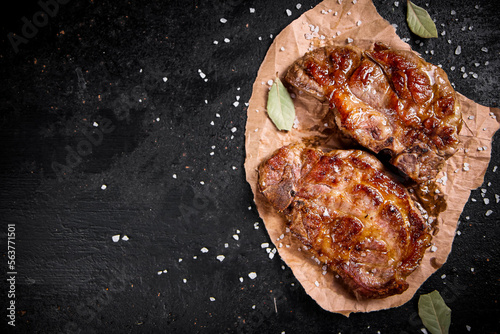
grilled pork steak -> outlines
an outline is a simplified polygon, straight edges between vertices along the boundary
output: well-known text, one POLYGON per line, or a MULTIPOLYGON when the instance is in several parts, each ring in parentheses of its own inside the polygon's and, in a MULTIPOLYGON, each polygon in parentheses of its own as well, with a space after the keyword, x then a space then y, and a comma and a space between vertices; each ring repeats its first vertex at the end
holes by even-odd
POLYGON ((367 152, 356 150, 334 150, 326 154, 320 150, 306 147, 302 144, 294 144, 280 148, 259 167, 259 190, 277 210, 283 213, 292 233, 322 262, 341 277, 349 289, 358 299, 367 298, 382 298, 404 292, 408 287, 406 279, 417 267, 431 241, 430 228, 411 199, 407 190, 390 175, 376 158, 367 152))
POLYGON ((391 155, 391 163, 419 184, 435 177, 447 159, 456 152, 459 141, 458 136, 462 124, 462 120, 456 93, 449 82, 446 73, 440 68, 428 63, 411 51, 392 50, 377 43, 373 51, 364 51, 353 46, 339 47, 322 47, 308 53, 291 65, 285 77, 286 81, 297 88, 313 95, 317 98, 329 100, 330 107, 335 114, 336 123, 343 133, 353 138, 361 145, 376 153, 383 150, 391 155))

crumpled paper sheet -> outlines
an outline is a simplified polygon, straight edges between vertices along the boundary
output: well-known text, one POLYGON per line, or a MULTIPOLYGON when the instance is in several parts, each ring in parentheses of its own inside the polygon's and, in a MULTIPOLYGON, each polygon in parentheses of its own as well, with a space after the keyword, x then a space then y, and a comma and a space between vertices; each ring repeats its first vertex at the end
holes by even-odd
POLYGON ((266 106, 269 87, 268 81, 275 78, 276 72, 282 79, 287 68, 310 48, 325 43, 344 45, 352 38, 352 44, 369 49, 375 41, 382 42, 394 49, 411 49, 397 35, 394 28, 378 14, 371 0, 345 1, 327 0, 308 11, 284 29, 274 40, 258 72, 247 112, 246 139, 246 158, 245 167, 247 180, 251 186, 259 213, 273 242, 282 258, 290 268, 307 293, 325 310, 348 315, 352 312, 367 312, 400 306, 411 299, 421 284, 445 262, 451 249, 459 217, 469 197, 471 191, 481 185, 490 159, 492 137, 499 126, 500 110, 479 105, 459 94, 465 124, 460 134, 461 148, 450 160, 437 178, 442 179, 441 188, 447 198, 448 206, 437 221, 439 232, 433 237, 434 253, 429 247, 418 269, 408 277, 409 289, 402 294, 379 300, 358 301, 347 293, 331 272, 326 275, 322 275, 322 268, 304 251, 299 251, 300 243, 285 231, 285 221, 257 190, 257 166, 281 146, 315 136, 321 138, 321 148, 327 151, 332 148, 346 146, 329 127, 334 121, 329 117, 327 103, 321 103, 312 97, 297 93, 295 101, 297 124, 290 132, 279 132, 266 114, 266 106), (478 146, 487 148, 479 151, 478 146), (318 32, 314 32, 315 27, 319 27, 318 32))

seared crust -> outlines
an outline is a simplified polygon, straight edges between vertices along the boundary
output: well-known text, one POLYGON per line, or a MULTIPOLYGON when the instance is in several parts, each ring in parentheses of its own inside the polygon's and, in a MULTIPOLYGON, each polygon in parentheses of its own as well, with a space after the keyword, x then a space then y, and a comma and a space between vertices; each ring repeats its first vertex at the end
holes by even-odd
POLYGON ((358 299, 367 298, 383 298, 404 292, 408 287, 406 279, 417 267, 430 243, 431 238, 429 226, 411 199, 408 191, 389 174, 378 160, 367 152, 356 150, 336 150, 326 153, 316 149, 306 148, 302 143, 283 147, 277 151, 259 166, 259 190, 277 210, 283 213, 292 233, 323 263, 340 276, 350 290, 358 299))
POLYGON ((391 155, 391 163, 416 182, 420 183, 434 178, 442 167, 446 159, 456 152, 459 142, 458 135, 462 125, 462 118, 456 93, 449 82, 446 73, 440 68, 428 63, 411 51, 392 50, 378 43, 373 51, 365 51, 352 46, 319 48, 308 53, 291 65, 285 77, 288 83, 322 100, 327 99, 335 115, 336 123, 343 133, 353 138, 361 145, 376 153, 383 150, 391 155))

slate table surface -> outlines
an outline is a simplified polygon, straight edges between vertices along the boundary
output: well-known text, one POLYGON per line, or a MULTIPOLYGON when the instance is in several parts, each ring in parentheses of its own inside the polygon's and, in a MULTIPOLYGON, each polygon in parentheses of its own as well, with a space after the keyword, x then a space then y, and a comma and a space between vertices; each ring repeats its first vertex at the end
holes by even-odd
MULTIPOLYGON (((244 174, 246 110, 257 71, 275 35, 300 15, 320 2, 311 0, 148 1, 66 1, 20 1, 2 9, 0 67, 0 162, 1 328, 9 329, 10 301, 15 301, 15 332, 64 333, 421 333, 423 325, 417 314, 418 296, 438 289, 452 310, 451 333, 496 333, 500 332, 499 208, 494 194, 500 194, 498 134, 494 137, 492 155, 483 186, 473 191, 462 215, 449 260, 421 286, 414 298, 401 307, 347 317, 322 310, 305 292, 278 255, 271 260, 261 244, 270 241, 253 203, 253 196, 244 174), (11 285, 8 263, 8 232, 15 231, 15 285, 11 285), (248 275, 254 271, 258 276, 252 280, 248 275)), ((425 40, 409 32, 405 19, 406 1, 376 1, 375 5, 381 16, 397 27, 397 33, 428 61, 442 65, 459 92, 485 106, 498 107, 500 102, 500 21, 498 1, 415 1, 434 17, 440 38, 425 40)))

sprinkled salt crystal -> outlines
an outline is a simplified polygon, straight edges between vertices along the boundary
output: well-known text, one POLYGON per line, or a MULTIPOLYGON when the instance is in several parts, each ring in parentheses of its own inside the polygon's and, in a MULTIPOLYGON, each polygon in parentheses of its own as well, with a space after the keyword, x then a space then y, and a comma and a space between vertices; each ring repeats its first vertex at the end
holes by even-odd
POLYGON ((204 248, 201 248, 201 252, 203 253, 207 253, 209 251, 206 247, 202 247, 204 248))
POLYGON ((395 1, 394 4, 395 7, 398 7, 399 5, 399 1, 395 1))
POLYGON ((314 281, 316 282, 314 283, 316 287, 319 287, 319 282, 318 281, 314 281))
POLYGON ((158 271, 157 274, 160 275, 162 274, 162 271, 158 271))
POLYGON ((243 277, 239 277, 239 281, 242 282, 244 281, 243 277))
POLYGON ((303 6, 299 3, 296 4, 296 9, 298 10, 303 6))
POLYGON ((236 100, 233 104, 234 107, 237 107, 239 104, 238 100, 237 102, 236 100))
POLYGON ((215 124, 214 121, 211 121, 210 124, 211 125, 213 126, 215 124))
POLYGON ((113 235, 112 238, 113 242, 118 242, 120 238, 120 235, 113 235))
POLYGON ((481 50, 482 51, 487 53, 488 52, 488 48, 484 47, 482 47, 481 50))
POLYGON ((224 42, 227 43, 231 42, 230 41, 230 39, 228 38, 224 38, 224 42))
POLYGON ((250 13, 255 13, 255 8, 249 8, 250 13))
POLYGON ((287 9, 286 8, 286 12, 287 16, 291 16, 292 14, 291 10, 287 9))
POLYGON ((458 45, 455 51, 456 56, 457 55, 461 54, 461 47, 462 46, 458 45))
POLYGON ((254 279, 258 276, 257 275, 255 272, 250 272, 248 275, 249 278, 253 280, 254 279))
POLYGON ((500 201, 500 195, 496 194, 495 195, 495 199, 496 203, 499 203, 500 201))
POLYGON ((255 223, 254 224, 254 229, 259 229, 259 223, 257 222, 255 223))
POLYGON ((442 274, 444 275, 441 275, 441 279, 445 279, 446 278, 446 274, 442 274))
POLYGON ((237 131, 237 129, 238 128, 234 127, 232 128, 231 129, 232 134, 233 133, 237 131))
POLYGON ((214 152, 210 152, 210 154, 212 157, 215 153, 214 152))
POLYGON ((270 252, 269 255, 269 259, 273 259, 275 254, 276 253, 270 252))
POLYGON ((272 85, 274 81, 272 80, 268 80, 267 84, 270 86, 272 86, 272 85))
POLYGON ((472 273, 473 272, 474 272, 475 269, 471 267, 470 269, 472 273))
POLYGON ((121 239, 124 241, 128 241, 129 239, 130 238, 126 235, 124 235, 121 239))
POLYGON ((451 15, 456 15, 456 11, 455 10, 451 10, 451 15))
POLYGON ((167 77, 163 77, 163 82, 167 82, 168 78, 167 77))
POLYGON ((363 21, 359 20, 356 22, 356 26, 360 26, 362 22, 363 21))
POLYGON ((207 76, 200 70, 202 69, 198 69, 198 72, 201 78, 205 78, 207 76))
POLYGON ((495 172, 497 171, 498 167, 499 166, 494 165, 496 166, 494 166, 492 171, 495 172))
POLYGON ((225 256, 223 255, 219 255, 215 258, 221 262, 225 259, 225 256))
POLYGON ((215 301, 215 298, 213 297, 208 298, 211 300, 209 301, 213 301, 211 302, 215 301))
MULTIPOLYGON (((467 325, 466 326, 467 331, 471 331, 471 326, 467 325)), ((477 6, 476 5, 476 7, 477 7, 477 6)))
POLYGON ((436 252, 437 251, 437 247, 434 245, 432 245, 430 249, 431 252, 436 252))
POLYGON ((461 231, 456 231, 456 235, 460 236, 461 235, 461 231))
POLYGON ((475 119, 475 116, 471 116, 473 115, 467 117, 469 118, 467 119, 471 120, 475 119))
POLYGON ((223 18, 222 19, 221 17, 220 22, 224 24, 225 23, 227 22, 227 19, 223 18))
POLYGON ((103 184, 101 187, 102 190, 105 190, 107 187, 107 185, 103 184))
POLYGON ((428 333, 426 329, 427 328, 421 328, 422 333, 424 334, 428 334, 428 333))
POLYGON ((347 43, 352 43, 353 41, 353 39, 351 38, 347 38, 347 43))
POLYGON ((93 122, 93 126, 96 127, 98 127, 99 124, 97 122, 93 122))
POLYGON ((203 185, 206 183, 204 181, 200 181, 200 184, 203 185))
POLYGON ((221 117, 219 113, 217 113, 214 115, 218 118, 220 118, 221 117))
POLYGON ((214 45, 217 45, 218 43, 217 39, 216 41, 215 39, 213 42, 214 45))
POLYGON ((269 248, 266 248, 266 252, 269 254, 271 252, 271 248, 267 247, 269 248))
POLYGON ((490 216, 493 212, 492 210, 487 210, 485 214, 486 216, 490 216))
POLYGON ((187 283, 187 279, 185 277, 183 280, 183 283, 187 283))
POLYGON ((178 260, 179 263, 183 261, 182 257, 181 259, 180 257, 178 260))
POLYGON ((328 217, 330 217, 329 212, 327 208, 325 208, 323 215, 323 216, 328 217))
POLYGON ((468 171, 469 169, 469 164, 468 163, 464 163, 463 165, 463 169, 464 171, 468 171))
POLYGON ((234 240, 239 240, 239 236, 236 234, 235 234, 232 236, 234 240))
POLYGON ((488 198, 483 198, 483 200, 486 206, 487 205, 488 205, 490 201, 488 198))
POLYGON ((262 243, 261 246, 261 248, 268 248, 269 247, 269 243, 262 243))

